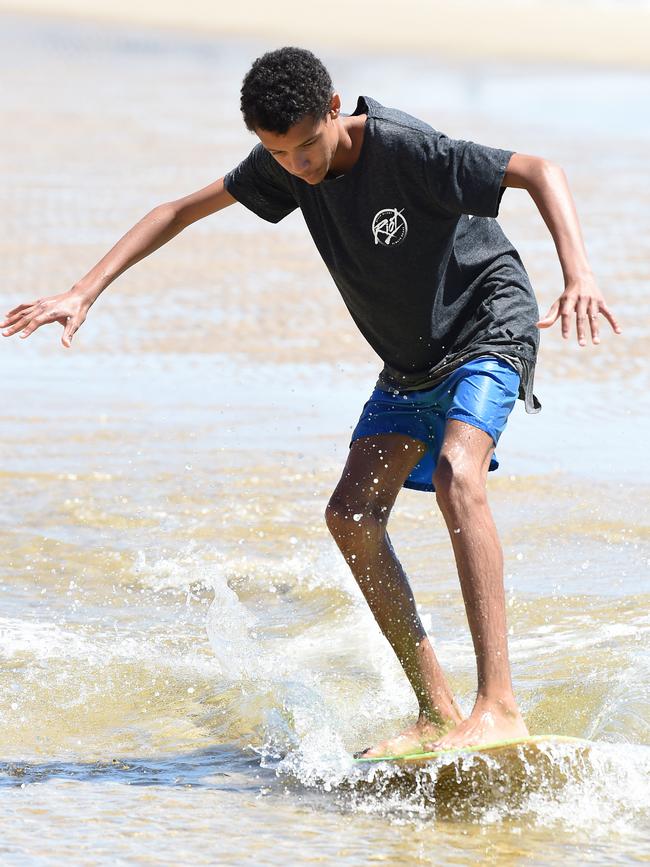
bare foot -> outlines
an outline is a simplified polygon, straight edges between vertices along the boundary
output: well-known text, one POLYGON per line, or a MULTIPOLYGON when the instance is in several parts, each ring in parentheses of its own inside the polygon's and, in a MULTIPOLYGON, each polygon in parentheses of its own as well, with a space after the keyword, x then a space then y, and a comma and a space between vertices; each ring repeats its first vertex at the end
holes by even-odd
POLYGON ((479 697, 469 717, 443 736, 424 745, 427 750, 455 749, 468 746, 479 746, 503 740, 520 738, 528 736, 528 730, 516 706, 499 701, 490 701, 479 697))
POLYGON ((416 723, 396 736, 367 749, 354 754, 356 758, 366 758, 382 756, 400 756, 423 751, 425 744, 433 739, 438 738, 463 719, 459 716, 457 721, 446 721, 434 722, 428 717, 420 716, 416 723))

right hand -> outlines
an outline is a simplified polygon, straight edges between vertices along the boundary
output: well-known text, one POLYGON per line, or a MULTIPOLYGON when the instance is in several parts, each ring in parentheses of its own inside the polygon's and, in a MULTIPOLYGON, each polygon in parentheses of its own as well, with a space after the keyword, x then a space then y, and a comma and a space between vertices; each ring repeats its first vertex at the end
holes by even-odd
POLYGON ((91 302, 75 288, 58 295, 39 299, 35 301, 17 306, 6 314, 4 321, 0 323, 0 328, 7 329, 1 333, 6 337, 13 335, 20 331, 20 338, 26 338, 42 325, 53 322, 59 322, 64 328, 62 342, 66 349, 70 347, 73 336, 85 320, 91 302))

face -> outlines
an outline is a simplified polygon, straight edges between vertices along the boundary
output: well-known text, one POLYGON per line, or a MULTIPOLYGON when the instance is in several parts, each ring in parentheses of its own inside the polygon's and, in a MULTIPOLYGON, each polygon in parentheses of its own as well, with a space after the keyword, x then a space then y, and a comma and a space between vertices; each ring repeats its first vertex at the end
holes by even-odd
POLYGON ((284 135, 259 129, 255 131, 262 144, 286 171, 312 185, 320 183, 327 175, 337 148, 339 139, 339 125, 337 121, 340 109, 340 102, 336 93, 332 101, 332 107, 324 119, 315 120, 313 116, 308 116, 293 126, 284 135))

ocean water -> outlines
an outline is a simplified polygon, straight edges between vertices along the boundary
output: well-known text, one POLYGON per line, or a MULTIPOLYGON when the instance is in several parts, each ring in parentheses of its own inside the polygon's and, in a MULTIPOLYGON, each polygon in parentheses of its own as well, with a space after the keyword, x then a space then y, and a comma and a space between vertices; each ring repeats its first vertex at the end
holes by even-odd
MULTIPOLYGON (((650 535, 648 338, 650 334, 650 216, 647 161, 649 76, 636 73, 498 66, 442 67, 434 57, 359 57, 325 54, 349 111, 359 91, 417 114, 453 135, 550 157, 564 165, 574 190, 593 267, 625 333, 584 349, 562 341, 556 328, 544 334, 536 388, 545 409, 533 418, 518 405, 499 446, 500 470, 489 478, 490 497, 504 545, 511 654, 516 691, 531 732, 555 731, 596 741, 588 756, 566 745, 511 765, 478 757, 457 761, 452 777, 436 765, 416 773, 353 765, 351 752, 396 731, 414 717, 415 699, 324 526, 323 511, 346 457, 350 434, 380 365, 357 334, 297 215, 272 228, 236 206, 199 224, 121 278, 100 297, 68 352, 61 347, 59 326, 44 327, 27 340, 0 340, 3 381, 0 610, 0 861, 4 864, 270 864, 631 864, 649 860, 650 535)), ((207 184, 237 163, 255 142, 238 119, 238 85, 250 61, 267 46, 9 16, 0 19, 3 237, 2 309, 69 288, 148 208, 207 184)), ((446 531, 431 495, 404 490, 392 515, 392 539, 413 584, 421 613, 464 710, 471 709, 475 680, 473 655, 446 531)), ((524 192, 505 195, 500 222, 522 253, 543 309, 561 292, 561 274, 547 230, 524 192)))

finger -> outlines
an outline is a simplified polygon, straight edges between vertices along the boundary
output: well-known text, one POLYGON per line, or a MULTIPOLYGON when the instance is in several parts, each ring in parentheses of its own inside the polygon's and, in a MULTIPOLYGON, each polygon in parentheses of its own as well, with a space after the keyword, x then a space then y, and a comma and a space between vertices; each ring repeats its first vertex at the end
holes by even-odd
POLYGON ((551 326, 556 322, 559 315, 559 300, 553 304, 544 318, 539 320, 536 327, 543 328, 547 328, 551 326))
POLYGON ((23 328, 29 323, 30 319, 29 314, 28 316, 24 316, 19 319, 5 331, 3 331, 3 336, 11 336, 19 331, 23 328))
POLYGON ((580 346, 586 346, 586 329, 588 321, 587 311, 589 303, 587 299, 579 298, 575 309, 576 311, 576 316, 577 338, 580 346))
POLYGON ((30 322, 20 334, 20 338, 23 339, 29 336, 43 324, 44 324, 50 320, 44 316, 39 316, 33 318, 30 322))
POLYGON ((561 327, 561 331, 563 339, 568 339, 570 334, 572 318, 575 310, 575 305, 565 301, 560 305, 561 327))
POLYGON ((71 345, 72 339, 79 326, 72 316, 67 317, 67 318, 62 337, 62 342, 65 347, 69 348, 71 345))
POLYGON ((32 311, 32 307, 31 305, 21 311, 8 314, 6 316, 2 323, 0 323, 0 327, 7 327, 13 325, 16 321, 25 317, 28 313, 32 311))
POLYGON ((588 311, 589 323, 591 332, 592 344, 600 344, 598 313, 598 304, 596 300, 592 298, 589 304, 588 311))
POLYGON ((603 314, 610 324, 615 333, 620 334, 622 331, 621 327, 611 311, 605 302, 601 302, 600 309, 603 314))
POLYGON ((22 304, 14 308, 7 313, 5 317, 9 317, 19 312, 33 307, 36 302, 31 302, 27 304, 22 304))

